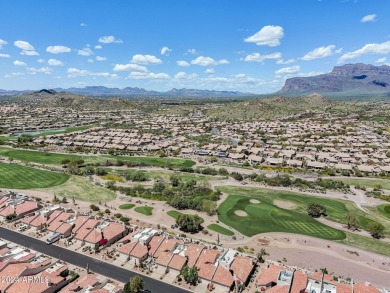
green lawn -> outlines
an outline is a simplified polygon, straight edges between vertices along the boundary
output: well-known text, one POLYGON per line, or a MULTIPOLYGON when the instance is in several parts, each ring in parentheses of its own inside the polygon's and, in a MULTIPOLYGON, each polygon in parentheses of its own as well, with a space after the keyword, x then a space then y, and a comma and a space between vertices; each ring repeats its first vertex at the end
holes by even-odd
POLYGON ((387 243, 385 243, 373 238, 366 237, 351 233, 346 233, 346 238, 340 241, 336 241, 338 242, 363 249, 371 251, 388 256, 390 256, 390 245, 387 243))
POLYGON ((145 206, 140 206, 142 207, 138 207, 134 208, 135 211, 142 214, 149 216, 153 215, 152 214, 153 207, 145 206))
POLYGON ((390 219, 390 204, 384 204, 377 206, 377 209, 381 215, 385 216, 386 218, 390 219))
POLYGON ((65 183, 69 179, 68 175, 61 173, 52 172, 44 170, 40 170, 29 167, 22 166, 15 164, 0 163, 0 187, 5 188, 17 189, 21 189, 44 188, 59 185, 65 183))
POLYGON ((374 188, 378 186, 379 185, 384 189, 390 190, 390 180, 382 179, 376 179, 350 178, 335 178, 334 180, 342 181, 346 184, 352 185, 354 186, 358 185, 370 188, 374 188))
POLYGON ((234 234, 234 232, 221 226, 217 224, 211 224, 207 226, 207 228, 221 234, 228 236, 233 236, 234 234))
POLYGON ((121 209, 125 209, 123 210, 131 209, 136 205, 134 204, 126 203, 128 204, 123 204, 118 207, 121 209))
MULTIPOLYGON (((217 188, 230 196, 218 207, 218 216, 220 221, 247 236, 251 236, 262 233, 269 232, 284 232, 300 234, 333 240, 340 240, 345 238, 345 233, 318 222, 306 214, 306 211, 302 211, 309 201, 309 197, 296 194, 289 192, 283 192, 257 188, 231 187, 226 186, 217 188), (297 206, 292 210, 282 209, 273 204, 274 200, 287 200, 292 202, 297 206), (244 217, 235 214, 236 209, 245 211, 248 215, 244 217), (260 204, 252 204, 249 199, 256 199, 260 201, 260 204)), ((320 203, 327 207, 328 213, 336 214, 344 214, 347 210, 345 205, 336 201, 312 197, 309 202, 320 203)))
POLYGON ((57 195, 62 197, 66 196, 69 201, 73 198, 84 201, 93 202, 107 202, 112 200, 116 197, 115 193, 105 188, 99 187, 90 182, 87 178, 79 176, 71 176, 69 180, 63 184, 53 187, 46 189, 40 189, 43 191, 49 192, 57 195))
POLYGON ((25 150, 15 149, 10 148, 0 147, 0 156, 5 156, 17 160, 28 162, 33 162, 43 164, 50 164, 57 165, 61 164, 61 161, 65 159, 73 160, 80 159, 84 159, 86 163, 94 163, 98 162, 103 163, 108 159, 113 160, 119 160, 136 162, 143 163, 153 166, 164 167, 170 166, 174 168, 188 167, 192 167, 195 163, 194 161, 182 159, 161 158, 151 157, 142 157, 120 156, 92 156, 84 155, 62 154, 45 152, 25 150))
MULTIPOLYGON (((167 214, 173 218, 176 219, 181 215, 184 214, 180 212, 175 210, 170 210, 172 211, 168 211, 167 214)), ((200 216, 201 220, 201 223, 204 223, 204 219, 201 217, 200 216)))

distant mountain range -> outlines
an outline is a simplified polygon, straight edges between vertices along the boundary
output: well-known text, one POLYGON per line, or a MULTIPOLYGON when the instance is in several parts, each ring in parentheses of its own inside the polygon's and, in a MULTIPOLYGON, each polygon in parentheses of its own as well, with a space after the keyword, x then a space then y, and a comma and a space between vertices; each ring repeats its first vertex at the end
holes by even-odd
POLYGON ((329 73, 308 77, 296 77, 287 79, 283 88, 276 94, 290 96, 301 96, 310 93, 315 92, 328 97, 342 97, 381 96, 379 97, 390 96, 390 66, 385 65, 379 66, 359 63, 357 64, 348 64, 341 66, 335 66, 331 72, 329 73))
MULTIPOLYGON (((110 88, 102 86, 89 86, 82 88, 76 88, 74 87, 65 89, 61 88, 52 89, 56 92, 66 92, 76 94, 89 96, 106 97, 111 97, 115 96, 124 97, 146 97, 150 96, 159 97, 157 96, 164 97, 236 97, 255 96, 251 93, 245 93, 237 91, 222 91, 210 90, 188 89, 185 88, 179 89, 174 88, 166 92, 150 91, 143 88, 133 87, 127 87, 122 89, 116 88, 110 88)), ((15 95, 32 92, 33 91, 8 91, 0 89, 0 95, 15 95)))

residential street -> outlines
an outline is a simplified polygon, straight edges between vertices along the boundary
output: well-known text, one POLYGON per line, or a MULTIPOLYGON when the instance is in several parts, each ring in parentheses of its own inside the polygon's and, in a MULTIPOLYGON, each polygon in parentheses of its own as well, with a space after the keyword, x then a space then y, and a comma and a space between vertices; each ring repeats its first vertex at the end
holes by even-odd
MULTIPOLYGON (((84 268, 88 265, 91 271, 119 281, 125 283, 137 273, 133 272, 98 260, 88 256, 53 245, 48 245, 41 241, 7 229, 0 227, 0 238, 13 242, 31 249, 62 260, 71 264, 84 268)), ((153 293, 183 293, 188 291, 146 276, 142 276, 145 283, 145 289, 149 289, 153 293)))

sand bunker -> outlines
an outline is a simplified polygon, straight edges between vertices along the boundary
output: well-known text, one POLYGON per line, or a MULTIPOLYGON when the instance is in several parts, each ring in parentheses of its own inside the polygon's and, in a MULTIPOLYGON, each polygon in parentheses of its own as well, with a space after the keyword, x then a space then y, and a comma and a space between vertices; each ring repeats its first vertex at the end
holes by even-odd
POLYGON ((250 203, 254 204, 258 204, 261 202, 258 200, 254 199, 250 199, 250 203))
POLYGON ((285 209, 293 209, 295 208, 295 204, 291 202, 287 201, 276 200, 273 202, 277 207, 285 209))
POLYGON ((244 217, 248 215, 245 211, 241 210, 236 210, 234 213, 238 216, 244 217))

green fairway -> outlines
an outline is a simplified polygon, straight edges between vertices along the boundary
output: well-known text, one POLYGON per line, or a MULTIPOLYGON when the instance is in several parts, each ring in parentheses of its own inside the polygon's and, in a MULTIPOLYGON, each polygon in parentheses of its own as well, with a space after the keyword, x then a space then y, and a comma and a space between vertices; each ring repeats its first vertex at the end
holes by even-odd
POLYGON ((0 148, 0 156, 5 156, 13 159, 22 161, 27 162, 33 162, 43 164, 48 164, 57 165, 61 164, 61 161, 65 159, 74 160, 79 159, 83 159, 83 157, 75 155, 62 154, 43 152, 35 151, 23 150, 8 148, 0 148))
MULTIPOLYGON (((306 214, 305 208, 309 200, 309 196, 300 196, 296 194, 288 192, 273 191, 265 189, 255 188, 233 187, 219 187, 218 189, 229 194, 228 198, 218 207, 218 216, 220 221, 247 236, 251 236, 262 233, 269 232, 284 232, 300 234, 332 240, 340 240, 345 238, 345 233, 318 222, 306 214), (297 208, 290 210, 280 208, 273 204, 274 200, 287 200, 296 204, 297 208), (234 213, 238 210, 246 212, 248 216, 239 216, 234 213), (251 203, 250 199, 257 199, 262 203, 251 203)), ((319 203, 323 204, 327 209, 329 213, 343 214, 347 211, 346 207, 340 202, 314 197, 310 197, 310 202, 319 203)))
POLYGON ((211 224, 207 226, 207 228, 221 234, 228 236, 233 236, 234 234, 234 232, 221 226, 217 224, 211 224))
POLYGON ((91 202, 107 202, 112 200, 116 197, 115 193, 105 188, 99 187, 90 182, 87 178, 79 176, 71 176, 69 180, 63 184, 53 187, 46 189, 40 189, 43 191, 49 192, 53 194, 63 197, 67 197, 68 201, 71 201, 72 197, 73 199, 91 202))
POLYGON ((152 214, 153 207, 143 206, 139 207, 134 208, 135 211, 142 214, 149 216, 153 215, 152 214))
MULTIPOLYGON (((335 180, 344 182, 346 184, 355 186, 357 185, 366 187, 370 188, 374 188, 378 186, 380 186, 384 189, 390 190, 390 180, 382 179, 376 179, 350 178, 335 178, 335 180)), ((323 179, 325 180, 329 179, 327 178, 328 179, 323 179)))
POLYGON ((382 254, 388 256, 390 256, 390 245, 379 240, 372 238, 362 236, 355 234, 346 232, 346 238, 336 242, 339 242, 348 245, 353 246, 367 250, 382 254))
POLYGON ((136 205, 134 204, 132 204, 128 203, 129 204, 123 204, 118 207, 121 209, 126 209, 124 210, 131 209, 136 205))
POLYGON ((378 206, 377 205, 377 210, 378 210, 380 214, 388 218, 389 220, 390 218, 390 204, 383 204, 378 206))
POLYGON ((21 189, 44 188, 59 185, 65 183, 69 178, 69 176, 65 174, 36 169, 15 164, 0 163, 0 187, 4 188, 21 189))
POLYGON ((3 147, 0 147, 0 156, 4 156, 10 158, 26 162, 33 162, 43 164, 47 164, 60 165, 64 159, 74 160, 83 159, 87 163, 98 163, 96 162, 104 163, 107 159, 112 160, 120 160, 133 162, 142 163, 152 166, 163 167, 167 167, 171 166, 172 168, 191 167, 196 163, 190 160, 165 158, 147 157, 118 156, 93 156, 83 155, 63 154, 44 152, 25 150, 15 149, 3 147))

